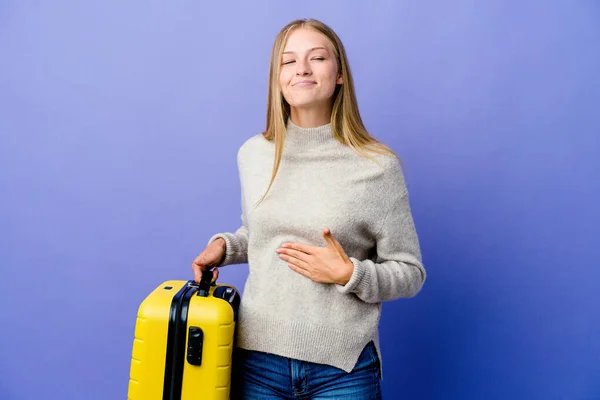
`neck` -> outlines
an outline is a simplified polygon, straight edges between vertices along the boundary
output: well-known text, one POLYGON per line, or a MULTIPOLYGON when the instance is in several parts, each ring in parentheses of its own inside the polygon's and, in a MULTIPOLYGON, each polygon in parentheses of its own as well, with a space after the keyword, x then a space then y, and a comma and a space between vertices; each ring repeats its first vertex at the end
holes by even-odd
POLYGON ((331 146, 335 146, 339 145, 334 136, 331 129, 331 123, 329 123, 314 127, 302 127, 297 125, 289 118, 286 128, 286 136, 285 141, 287 149, 293 153, 302 152, 308 150, 312 151, 325 149, 331 146))
POLYGON ((290 117, 292 122, 299 127, 306 128, 312 128, 322 126, 331 123, 331 105, 324 107, 323 106, 308 108, 303 108, 291 107, 290 117))

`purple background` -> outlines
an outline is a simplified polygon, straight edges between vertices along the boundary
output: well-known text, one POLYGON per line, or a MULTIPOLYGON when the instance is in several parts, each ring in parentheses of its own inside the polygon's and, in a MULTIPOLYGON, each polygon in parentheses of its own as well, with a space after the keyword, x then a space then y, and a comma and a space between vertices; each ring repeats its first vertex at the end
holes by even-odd
MULTIPOLYGON (((104 1, 0 1, 0 375, 0 399, 125 399, 136 311, 144 296, 164 279, 191 279, 190 263, 213 233, 235 230, 240 224, 239 181, 235 156, 241 143, 264 128, 269 57, 277 30, 296 17, 316 17, 331 25, 346 43, 364 121, 371 132, 396 150, 407 164, 406 176, 429 279, 418 297, 384 304, 381 328, 385 370, 384 397, 390 399, 600 399, 599 181, 600 119, 600 4, 596 1, 480 1, 290 2, 104 1)), ((236 265, 223 269, 220 280, 243 288, 248 266, 236 265)))

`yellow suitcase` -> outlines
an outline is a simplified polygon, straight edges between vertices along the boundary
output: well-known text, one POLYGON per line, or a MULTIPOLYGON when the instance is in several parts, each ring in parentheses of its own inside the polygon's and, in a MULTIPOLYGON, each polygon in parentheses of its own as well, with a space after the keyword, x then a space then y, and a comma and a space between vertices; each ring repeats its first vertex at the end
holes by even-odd
POLYGON ((218 284, 210 284, 213 271, 206 271, 199 284, 193 281, 172 280, 164 282, 149 294, 139 306, 135 329, 135 337, 133 342, 128 393, 128 400, 206 400, 229 399, 231 387, 232 354, 235 336, 235 326, 240 299, 240 295, 236 288, 230 285, 218 284))

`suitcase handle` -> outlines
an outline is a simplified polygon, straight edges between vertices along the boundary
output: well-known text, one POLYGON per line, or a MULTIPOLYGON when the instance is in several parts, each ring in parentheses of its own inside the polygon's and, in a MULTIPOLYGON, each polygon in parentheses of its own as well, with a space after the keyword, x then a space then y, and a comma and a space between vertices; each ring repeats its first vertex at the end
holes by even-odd
POLYGON ((192 281, 192 285, 196 286, 197 284, 198 288, 197 295, 199 296, 206 297, 208 296, 210 289, 211 283, 213 276, 213 271, 211 270, 204 270, 199 284, 194 281, 192 281))

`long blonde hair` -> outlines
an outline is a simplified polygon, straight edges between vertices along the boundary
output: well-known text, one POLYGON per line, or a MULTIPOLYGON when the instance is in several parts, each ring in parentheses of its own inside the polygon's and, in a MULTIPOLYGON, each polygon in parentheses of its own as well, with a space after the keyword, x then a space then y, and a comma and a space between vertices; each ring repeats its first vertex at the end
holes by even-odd
POLYGON ((344 82, 337 86, 333 95, 333 105, 331 117, 331 127, 334 137, 343 144, 349 146, 360 154, 377 162, 368 152, 369 150, 379 154, 389 154, 398 157, 389 147, 380 142, 369 134, 362 121, 359 110, 352 77, 344 46, 338 36, 329 26, 315 19, 297 19, 286 25, 277 35, 272 49, 269 76, 267 114, 266 123, 266 130, 262 133, 265 139, 275 142, 275 156, 272 174, 268 188, 256 206, 264 200, 274 181, 281 162, 285 138, 287 119, 290 115, 290 106, 284 98, 279 85, 279 79, 282 54, 289 35, 294 30, 300 28, 311 28, 321 33, 327 37, 332 45, 338 68, 344 82))

